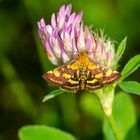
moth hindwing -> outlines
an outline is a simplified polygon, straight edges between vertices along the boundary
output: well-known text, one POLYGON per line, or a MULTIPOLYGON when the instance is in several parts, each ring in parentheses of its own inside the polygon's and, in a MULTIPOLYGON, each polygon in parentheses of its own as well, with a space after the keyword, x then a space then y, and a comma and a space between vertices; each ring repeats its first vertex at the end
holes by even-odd
POLYGON ((108 84, 112 83, 117 80, 120 76, 119 72, 111 70, 110 68, 103 66, 93 62, 89 59, 88 55, 86 52, 82 52, 77 59, 73 60, 72 61, 44 74, 43 77, 46 80, 51 83, 55 84, 68 91, 77 92, 75 91, 82 90, 86 90, 93 91, 102 87, 107 84, 108 84))

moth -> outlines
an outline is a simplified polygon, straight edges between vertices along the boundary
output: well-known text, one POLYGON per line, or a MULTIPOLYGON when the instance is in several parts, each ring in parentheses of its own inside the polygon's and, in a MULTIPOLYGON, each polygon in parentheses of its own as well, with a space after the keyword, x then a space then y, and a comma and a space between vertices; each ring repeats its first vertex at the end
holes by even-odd
POLYGON ((70 92, 76 92, 80 90, 82 90, 95 91, 95 90, 103 87, 104 85, 113 83, 114 82, 120 77, 120 73, 116 71, 114 71, 110 68, 106 67, 95 62, 94 62, 89 58, 88 53, 83 51, 84 52, 81 52, 77 58, 69 62, 68 63, 54 69, 45 73, 43 76, 44 79, 53 84, 57 85, 63 89, 70 92))

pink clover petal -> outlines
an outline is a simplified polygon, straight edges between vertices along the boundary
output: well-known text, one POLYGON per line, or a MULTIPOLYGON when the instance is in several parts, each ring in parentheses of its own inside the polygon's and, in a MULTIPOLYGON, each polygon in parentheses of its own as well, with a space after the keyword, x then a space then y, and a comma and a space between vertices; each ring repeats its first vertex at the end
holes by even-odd
POLYGON ((97 41, 97 48, 96 49, 97 55, 101 56, 102 54, 103 49, 103 45, 100 38, 98 36, 97 41))
POLYGON ((72 51, 77 52, 78 52, 76 45, 76 42, 74 37, 72 40, 72 51))
POLYGON ((110 52, 109 52, 107 52, 107 65, 109 68, 112 62, 111 59, 112 61, 111 54, 110 52))
POLYGON ((87 52, 91 52, 89 53, 93 52, 93 51, 95 48, 95 42, 93 37, 91 33, 88 28, 87 28, 85 32, 85 36, 86 42, 87 52))
POLYGON ((44 27, 44 30, 45 34, 50 36, 52 34, 53 30, 51 26, 49 25, 47 25, 45 29, 44 27))
POLYGON ((70 16, 71 11, 72 7, 72 5, 70 4, 66 7, 65 14, 68 16, 70 16))
POLYGON ((61 7, 58 14, 57 21, 58 25, 58 29, 61 30, 63 27, 65 19, 65 5, 61 6, 61 7))
POLYGON ((64 48, 66 52, 68 51, 72 51, 72 43, 70 37, 70 35, 66 32, 65 31, 65 36, 63 42, 64 44, 64 48))
POLYGON ((42 28, 46 27, 46 25, 44 20, 43 17, 40 21, 40 27, 42 28))
POLYGON ((75 22, 76 25, 80 24, 83 14, 82 10, 76 17, 74 22, 75 22))
POLYGON ((72 13, 72 14, 69 18, 67 24, 68 28, 72 23, 73 25, 73 23, 75 19, 76 13, 72 13))
POLYGON ((85 39, 83 30, 81 28, 80 34, 78 38, 77 45, 78 51, 80 52, 84 50, 85 50, 85 39))
POLYGON ((60 58, 62 53, 58 39, 55 39, 54 42, 53 50, 55 55, 56 55, 56 57, 60 58))
POLYGON ((46 42, 45 45, 46 50, 49 60, 55 65, 57 65, 57 59, 53 52, 53 51, 48 42, 46 42))
POLYGON ((56 23, 55 14, 52 14, 51 21, 51 25, 53 28, 54 30, 56 27, 56 23))
POLYGON ((70 59, 64 50, 62 50, 62 53, 63 63, 68 63, 66 62, 70 61, 70 59))

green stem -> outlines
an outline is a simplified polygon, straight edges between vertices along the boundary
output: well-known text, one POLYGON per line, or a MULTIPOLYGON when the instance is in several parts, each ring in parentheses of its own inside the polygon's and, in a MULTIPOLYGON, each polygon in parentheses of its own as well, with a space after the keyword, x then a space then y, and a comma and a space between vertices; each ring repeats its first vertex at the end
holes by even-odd
POLYGON ((109 123, 114 135, 116 139, 117 140, 122 140, 121 136, 120 135, 119 129, 118 129, 114 118, 112 114, 110 116, 106 116, 107 119, 109 123))
POLYGON ((114 98, 114 88, 116 87, 112 86, 108 86, 110 87, 107 87, 103 89, 97 91, 96 94, 98 98, 102 108, 103 112, 104 112, 105 116, 107 119, 111 128, 115 138, 117 139, 115 140, 122 140, 119 130, 117 126, 114 118, 112 112, 112 106, 114 98))

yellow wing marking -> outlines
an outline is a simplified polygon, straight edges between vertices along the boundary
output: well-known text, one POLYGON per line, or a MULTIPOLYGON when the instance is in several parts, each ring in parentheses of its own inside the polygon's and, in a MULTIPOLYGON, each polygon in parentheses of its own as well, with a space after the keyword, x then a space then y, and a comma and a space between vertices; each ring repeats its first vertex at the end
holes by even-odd
POLYGON ((71 68, 70 64, 68 64, 67 67, 68 69, 71 68))
POLYGON ((112 74, 112 70, 108 70, 106 73, 107 78, 108 77, 112 74))
POLYGON ((66 73, 65 72, 62 76, 65 78, 71 78, 71 75, 70 75, 66 73))
POLYGON ((89 83, 93 84, 97 82, 97 80, 95 79, 91 81, 87 81, 87 83, 89 83))
POLYGON ((55 70, 54 68, 53 73, 57 78, 58 76, 59 78, 60 74, 56 68, 55 70))
POLYGON ((75 81, 71 79, 69 79, 68 82, 70 82, 72 84, 79 84, 79 81, 75 81))
POLYGON ((95 78, 98 78, 96 79, 103 77, 103 74, 101 73, 97 74, 96 73, 95 78))
POLYGON ((97 65, 92 64, 94 63, 89 62, 87 63, 88 69, 96 70, 94 69, 98 68, 97 65))
POLYGON ((81 62, 79 58, 78 60, 73 63, 70 67, 68 66, 70 68, 73 70, 75 70, 79 69, 80 65, 81 67, 81 62))
POLYGON ((113 73, 119 73, 117 71, 113 71, 113 73))

